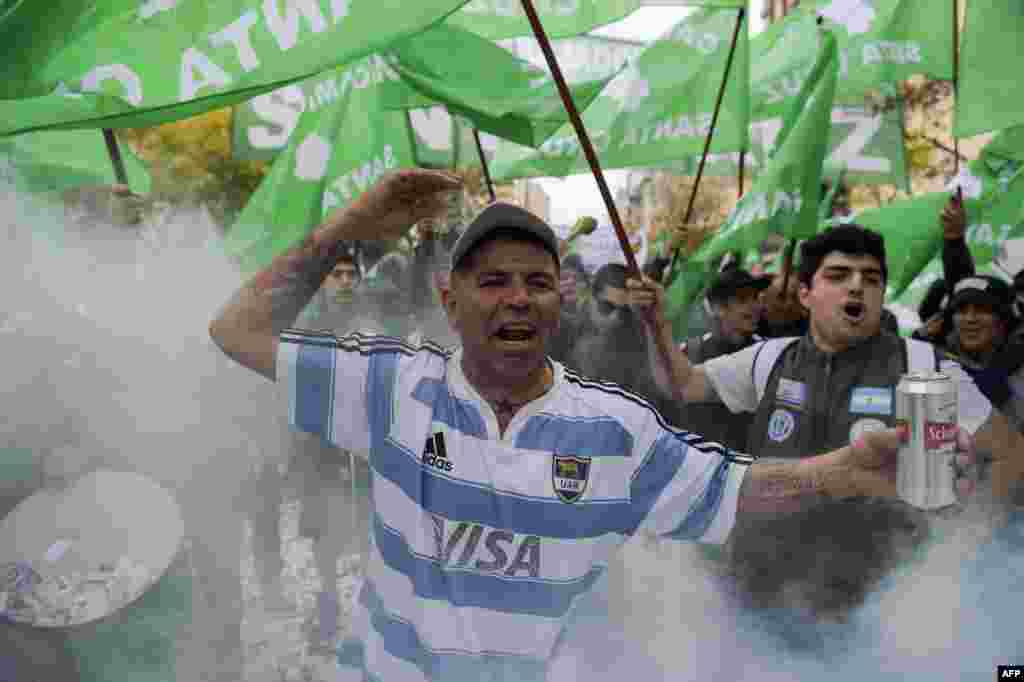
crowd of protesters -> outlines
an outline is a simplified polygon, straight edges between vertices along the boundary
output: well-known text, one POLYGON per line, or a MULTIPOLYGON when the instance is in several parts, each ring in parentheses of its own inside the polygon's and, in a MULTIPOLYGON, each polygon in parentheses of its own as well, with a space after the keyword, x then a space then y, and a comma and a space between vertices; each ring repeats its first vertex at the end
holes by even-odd
MULTIPOLYGON (((961 425, 973 433, 980 450, 990 461, 990 483, 1011 500, 1022 473, 1018 455, 1024 444, 1024 271, 1011 281, 976 273, 964 240, 965 216, 954 198, 942 216, 944 278, 935 284, 919 308, 923 324, 908 341, 896 336, 894 318, 882 307, 887 277, 885 244, 875 233, 853 225, 832 228, 802 245, 798 266, 789 257, 778 274, 757 276, 730 262, 712 276, 702 301, 706 329, 678 338, 666 318, 664 291, 658 282, 667 262, 652 258, 639 279, 620 263, 588 263, 577 254, 562 254, 558 276, 560 325, 548 341, 547 355, 569 371, 598 382, 611 382, 648 401, 674 426, 697 433, 731 451, 760 458, 796 461, 847 446, 895 423, 891 390, 902 373, 921 368, 959 371, 961 425)), ((928 540, 928 519, 902 503, 854 494, 779 517, 738 517, 728 543, 708 565, 719 578, 725 601, 751 616, 751 628, 774 631, 782 646, 832 657, 819 632, 824 623, 844 620, 900 561, 928 540)), ((266 604, 292 608, 282 591, 283 551, 279 522, 289 473, 299 478, 300 534, 312 540, 321 582, 312 647, 330 652, 336 645, 341 607, 335 578, 340 555, 368 556, 373 514, 370 498, 372 471, 365 451, 337 449, 319 434, 293 433, 286 441, 287 467, 270 458, 249 477, 247 495, 257 573, 266 604)), ((363 241, 346 242, 334 255, 331 267, 293 326, 341 337, 354 332, 402 338, 411 348, 430 342, 448 348, 460 343, 443 304, 461 229, 441 230, 430 217, 417 223, 415 248, 409 253, 384 252, 363 241)))
POLYGON ((961 201, 954 196, 942 213, 942 255, 943 277, 933 282, 917 310, 924 324, 913 333, 915 338, 924 339, 942 348, 970 374, 989 399, 1013 421, 1018 430, 1024 430, 1024 270, 1017 272, 1011 280, 990 274, 978 275, 966 240, 966 215, 961 201))
MULTIPOLYGON (((651 402, 671 423, 738 451, 784 460, 805 457, 839 447, 895 422, 891 389, 907 371, 965 368, 960 387, 961 423, 975 433, 980 448, 995 464, 996 485, 1009 492, 1020 472, 1013 453, 1024 444, 1021 436, 1009 436, 1003 413, 1019 430, 1024 354, 1011 345, 1020 341, 1011 287, 993 278, 978 278, 967 272, 950 286, 948 300, 943 302, 944 336, 932 345, 899 338, 895 317, 882 307, 887 277, 885 246, 876 234, 854 225, 834 228, 803 244, 799 267, 789 262, 775 275, 754 276, 731 262, 712 278, 703 301, 707 332, 687 338, 675 338, 664 321, 664 298, 637 298, 638 285, 625 266, 617 263, 586 263, 576 254, 565 256, 560 269, 561 325, 549 344, 549 357, 584 376, 621 386, 651 402)), ((905 504, 856 497, 834 502, 781 519, 757 520, 738 525, 724 553, 717 554, 712 570, 722 575, 724 597, 755 618, 753 628, 774 630, 782 645, 826 656, 822 623, 847 618, 892 570, 928 542, 928 519, 905 504)), ((384 274, 380 262, 367 269, 387 281, 381 286, 410 292, 406 300, 389 303, 393 315, 400 311, 406 323, 388 330, 406 338, 426 339, 424 320, 444 320, 439 298, 422 295, 443 288, 451 237, 445 242, 427 230, 411 261, 384 274)), ((369 287, 355 286, 347 303, 372 297, 369 287)), ((947 226, 957 215, 951 207, 942 218, 947 226)), ((653 275, 662 268, 652 261, 644 271, 653 275)), ((454 341, 448 328, 441 344, 454 341)), ((319 296, 330 290, 330 275, 319 296)), ((961 254, 961 270, 971 262, 961 254)), ((315 323, 311 328, 342 329, 315 323)))

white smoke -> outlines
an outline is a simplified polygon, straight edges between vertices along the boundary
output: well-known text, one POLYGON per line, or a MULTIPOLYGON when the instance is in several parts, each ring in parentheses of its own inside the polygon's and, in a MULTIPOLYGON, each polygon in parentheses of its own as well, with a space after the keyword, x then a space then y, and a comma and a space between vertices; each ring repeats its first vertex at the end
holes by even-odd
MULTIPOLYGON (((29 449, 50 478, 71 477, 93 468, 135 471, 148 476, 173 491, 183 511, 189 543, 202 566, 190 630, 196 644, 178 675, 180 680, 194 680, 223 656, 211 647, 233 627, 231 612, 239 613, 244 481, 263 462, 286 454, 285 410, 271 383, 233 364, 212 344, 207 331, 210 320, 241 283, 240 275, 220 250, 217 226, 204 210, 165 210, 138 227, 66 224, 63 208, 19 194, 9 187, 0 188, 0 235, 5 237, 0 254, 0 341, 4 350, 4 408, 0 424, 0 446, 29 449)), ((145 523, 145 519, 125 519, 125 523, 145 523)))
MULTIPOLYGON (((139 228, 65 225, 61 208, 45 206, 9 190, 0 191, 4 247, 0 252, 0 341, 5 349, 2 436, 7 443, 33 448, 57 470, 71 471, 92 465, 143 472, 166 485, 178 495, 189 531, 209 548, 226 576, 239 574, 242 482, 261 463, 284 455, 288 438, 283 426, 284 407, 271 383, 227 361, 207 337, 208 322, 242 282, 239 274, 219 250, 218 229, 205 211, 168 211, 139 228)), ((1022 545, 989 542, 995 514, 981 503, 957 518, 938 523, 944 539, 851 617, 863 626, 847 639, 847 654, 824 660, 785 651, 772 636, 743 625, 743 617, 728 605, 693 545, 635 539, 607 579, 610 622, 596 614, 566 651, 554 679, 645 680, 755 679, 777 681, 823 679, 990 680, 996 665, 1024 661, 1020 622, 1022 545)), ((211 634, 196 622, 200 638, 211 634)), ((182 671, 178 679, 200 679, 182 671)))
POLYGON ((921 560, 903 566, 849 618, 852 627, 827 623, 814 629, 825 638, 824 656, 789 649, 767 628, 732 606, 696 545, 637 538, 627 544, 622 560, 612 565, 608 581, 611 623, 607 645, 598 634, 572 648, 567 664, 573 673, 558 679, 596 679, 693 680, 718 679, 781 682, 812 680, 946 680, 991 679, 997 665, 1019 662, 1024 654, 1024 636, 1017 624, 1024 599, 1024 524, 1000 530, 993 541, 993 528, 1004 527, 1003 515, 993 503, 978 500, 954 518, 935 519, 936 539, 921 560), (620 656, 606 674, 608 646, 620 656), (615 644, 623 636, 629 642, 615 644))

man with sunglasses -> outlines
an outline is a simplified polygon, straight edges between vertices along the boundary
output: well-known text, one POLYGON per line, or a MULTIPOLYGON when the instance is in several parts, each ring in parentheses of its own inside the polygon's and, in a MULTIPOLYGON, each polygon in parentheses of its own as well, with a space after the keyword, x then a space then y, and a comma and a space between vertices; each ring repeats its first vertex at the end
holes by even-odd
POLYGON ((593 278, 590 297, 583 305, 580 331, 567 363, 583 375, 602 381, 616 383, 638 394, 654 404, 672 422, 676 422, 675 401, 669 400, 658 387, 653 372, 655 356, 648 351, 648 343, 642 323, 630 305, 630 296, 625 284, 628 274, 626 267, 617 263, 608 263, 598 269, 593 278))

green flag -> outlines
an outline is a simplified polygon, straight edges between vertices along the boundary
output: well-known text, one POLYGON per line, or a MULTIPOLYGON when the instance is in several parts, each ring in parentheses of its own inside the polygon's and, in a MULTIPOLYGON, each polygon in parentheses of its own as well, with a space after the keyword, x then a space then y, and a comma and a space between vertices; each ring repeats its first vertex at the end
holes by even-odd
POLYGON ((819 57, 779 135, 779 144, 765 170, 755 181, 751 189, 738 203, 720 229, 698 249, 691 260, 710 264, 729 251, 745 252, 758 246, 772 231, 793 238, 805 238, 814 234, 818 225, 818 205, 821 199, 822 168, 828 137, 838 64, 835 40, 829 32, 822 30, 819 57))
POLYGON ((1018 99, 1024 60, 1024 6, 1021 2, 1003 1, 993 2, 969 2, 967 6, 965 31, 962 39, 959 90, 956 103, 954 134, 960 138, 988 131, 1024 124, 1024 104, 1018 99))
POLYGON ((316 112, 332 107, 354 89, 365 89, 369 84, 378 89, 385 83, 398 86, 399 77, 383 57, 375 55, 353 64, 350 68, 334 69, 248 100, 234 107, 232 115, 232 157, 245 160, 271 160, 285 148, 303 113, 307 111, 316 112))
POLYGON ((929 264, 941 255, 942 241, 941 212, 958 186, 962 190, 967 218, 966 240, 978 269, 989 267, 1010 244, 1024 242, 1024 223, 1020 214, 1024 205, 1024 163, 1013 156, 1024 156, 1020 131, 1010 129, 995 139, 983 149, 978 159, 961 168, 961 174, 950 183, 947 191, 927 194, 862 212, 843 221, 853 221, 875 230, 885 237, 889 270, 888 296, 908 305, 918 299, 903 297, 913 282, 918 282, 915 290, 928 285, 935 278, 927 279, 929 264))
MULTIPOLYGON (((302 0, 220 0, 211 3, 206 0, 109 0, 95 16, 86 14, 58 50, 44 52, 45 61, 35 65, 22 92, 0 101, 0 135, 57 127, 140 127, 190 116, 238 102, 386 48, 395 41, 425 30, 463 5, 467 0, 302 0)), ((26 23, 45 29, 50 17, 50 3, 25 3, 20 18, 26 23)), ((0 38, 11 32, 6 21, 0 25, 0 38)))
POLYGON ((797 238, 809 237, 817 228, 823 166, 838 68, 836 42, 830 33, 822 31, 818 58, 779 134, 779 145, 768 165, 717 232, 704 242, 682 267, 668 292, 668 314, 677 332, 685 327, 687 312, 719 259, 730 251, 745 253, 759 246, 771 231, 797 238))
POLYGON ((752 65, 754 118, 760 118, 766 108, 784 106, 784 100, 794 95, 812 66, 815 52, 813 27, 819 16, 836 37, 840 55, 840 71, 836 97, 839 102, 862 104, 866 92, 902 81, 915 74, 924 74, 936 79, 952 79, 952 7, 939 2, 923 2, 919 0, 815 0, 802 4, 782 20, 771 25, 755 40, 752 65))
MULTIPOLYGON (((410 136, 404 112, 381 110, 379 99, 382 84, 368 79, 354 84, 329 105, 303 112, 285 150, 280 155, 226 237, 225 246, 228 253, 240 259, 244 272, 252 272, 268 264, 272 258, 302 239, 332 211, 348 204, 388 171, 414 165, 410 136)), ((335 72, 335 78, 343 79, 354 70, 367 67, 365 61, 335 72)))
MULTIPOLYGON (((642 0, 534 0, 533 4, 549 39, 579 35, 623 18, 637 9, 643 4, 642 0)), ((532 36, 533 32, 522 6, 521 0, 472 0, 447 20, 448 24, 469 30, 491 40, 499 40, 520 36, 532 36)))
MULTIPOLYGON (((536 147, 567 122, 568 117, 553 80, 544 71, 491 42, 463 29, 442 25, 407 40, 396 42, 389 53, 392 65, 409 89, 390 88, 385 107, 411 109, 442 103, 450 111, 464 117, 479 129, 523 145, 536 147)), ((584 110, 608 82, 606 78, 571 86, 573 97, 579 110, 584 110)))
MULTIPOLYGON (((591 35, 584 35, 551 41, 550 45, 561 70, 567 82, 579 82, 609 78, 615 75, 631 60, 636 58, 644 49, 646 44, 642 42, 591 35)), ((538 41, 532 38, 521 38, 501 43, 516 55, 543 69, 548 70, 546 59, 538 41)))
MULTIPOLYGON (((108 185, 116 182, 112 164, 101 132, 97 130, 84 131, 50 131, 23 135, 0 140, 0 179, 6 180, 22 191, 44 194, 58 194, 64 190, 83 185, 108 185)), ((150 177, 147 169, 131 152, 127 145, 120 145, 130 188, 136 193, 147 194, 150 190, 150 177)))
MULTIPOLYGON (((909 178, 903 141, 903 103, 898 100, 885 110, 874 110, 854 105, 836 106, 832 109, 827 152, 824 163, 825 173, 844 172, 847 180, 857 184, 892 184, 909 191, 909 178)), ((773 147, 781 127, 781 116, 751 122, 749 153, 744 158, 746 177, 753 177, 761 173, 768 160, 768 151, 773 147)), ((703 170, 705 175, 737 177, 740 153, 710 154, 703 170)), ((696 175, 701 156, 695 155, 662 164, 657 167, 683 175, 696 175)))
MULTIPOLYGON (((583 34, 593 29, 616 21, 625 17, 650 2, 643 0, 533 0, 533 4, 548 37, 552 39, 583 34)), ((473 0, 449 18, 447 23, 467 29, 492 40, 498 40, 520 36, 532 36, 533 32, 523 9, 521 0, 473 0)), ((748 0, 676 0, 672 4, 736 9, 746 7, 748 0)))
POLYGON ((854 222, 879 233, 885 238, 888 273, 888 292, 890 296, 898 296, 935 255, 941 247, 942 232, 939 220, 943 208, 951 196, 944 192, 935 192, 892 203, 837 220, 836 223, 854 222))
POLYGON ((985 146, 984 153, 989 156, 994 156, 1024 162, 1024 125, 1004 129, 985 146))
MULTIPOLYGON (((359 62, 348 69, 333 70, 248 100, 233 108, 232 121, 232 157, 242 160, 272 160, 285 148, 303 113, 308 110, 317 111, 334 103, 352 89, 371 82, 379 89, 405 88, 398 75, 385 58, 376 55, 359 62)), ((414 142, 417 165, 437 167, 450 167, 453 162, 452 132, 453 120, 445 109, 439 106, 405 112, 414 142)))
POLYGON ((713 271, 706 263, 690 260, 679 265, 671 283, 665 293, 665 302, 666 318, 671 322, 673 329, 673 337, 677 339, 684 338, 688 335, 689 327, 689 314, 695 302, 703 291, 713 271))
MULTIPOLYGON (((707 8, 694 11, 631 61, 624 71, 614 78, 581 116, 604 169, 658 164, 692 155, 703 149, 729 55, 737 19, 737 11, 707 8)), ((563 176, 589 168, 572 127, 566 125, 536 150, 500 143, 491 169, 495 178, 503 179, 536 175, 563 176)), ((741 29, 712 145, 714 151, 736 151, 747 146, 748 123, 747 34, 741 29)))

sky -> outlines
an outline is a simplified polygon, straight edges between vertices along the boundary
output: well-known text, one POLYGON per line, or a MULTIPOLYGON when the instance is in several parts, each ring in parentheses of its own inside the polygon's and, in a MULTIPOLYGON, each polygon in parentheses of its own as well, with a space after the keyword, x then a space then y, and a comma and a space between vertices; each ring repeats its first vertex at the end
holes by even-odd
MULTIPOLYGON (((535 181, 541 185, 551 198, 551 210, 550 219, 553 224, 572 224, 580 215, 590 215, 602 222, 609 220, 595 180, 591 174, 580 174, 561 179, 539 179, 535 181)), ((621 21, 591 32, 598 35, 647 42, 655 39, 670 26, 683 19, 693 8, 682 7, 642 7, 621 21)), ((625 185, 628 171, 620 170, 604 172, 605 178, 613 195, 617 189, 625 185)), ((751 23, 751 35, 757 34, 765 23, 756 9, 748 13, 751 23)))

